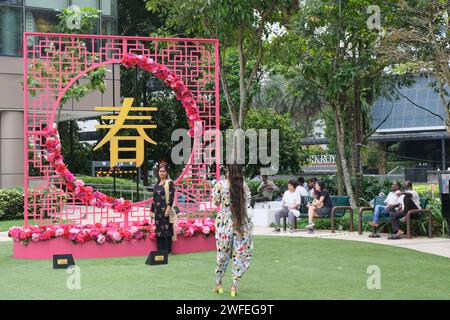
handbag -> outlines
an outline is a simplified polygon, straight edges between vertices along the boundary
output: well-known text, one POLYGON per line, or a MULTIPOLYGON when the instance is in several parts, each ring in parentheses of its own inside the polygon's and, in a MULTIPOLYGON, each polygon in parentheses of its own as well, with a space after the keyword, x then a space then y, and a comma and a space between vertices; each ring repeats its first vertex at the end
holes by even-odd
MULTIPOLYGON (((173 224, 173 233, 172 240, 176 242, 177 237, 176 232, 177 216, 177 212, 175 208, 171 205, 170 210, 165 210, 165 214, 166 218, 168 215, 169 219, 169 222, 173 224)), ((170 190, 169 186, 170 180, 166 180, 164 186, 165 195, 166 209, 168 205, 170 198, 170 190)))

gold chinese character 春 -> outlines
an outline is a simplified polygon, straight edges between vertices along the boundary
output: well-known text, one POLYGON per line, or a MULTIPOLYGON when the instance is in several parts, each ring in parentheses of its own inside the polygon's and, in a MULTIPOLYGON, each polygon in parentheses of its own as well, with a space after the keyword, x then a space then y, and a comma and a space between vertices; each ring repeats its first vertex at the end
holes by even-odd
POLYGON ((144 140, 152 144, 158 144, 147 135, 144 129, 154 129, 158 127, 154 124, 125 124, 125 120, 151 120, 152 116, 137 116, 129 115, 130 112, 141 111, 157 111, 157 107, 132 107, 134 98, 124 98, 123 103, 121 107, 96 107, 95 110, 102 111, 119 111, 119 115, 105 115, 100 118, 104 120, 115 120, 114 124, 104 125, 96 125, 95 128, 103 128, 110 129, 103 139, 98 144, 94 149, 95 151, 108 142, 110 142, 110 166, 112 167, 116 166, 119 161, 124 162, 135 162, 137 167, 141 166, 144 160, 144 140), (138 136, 115 136, 122 129, 134 129, 138 132, 138 136), (135 151, 135 158, 120 159, 118 153, 122 151, 135 151), (119 141, 135 141, 135 147, 119 147, 119 141))

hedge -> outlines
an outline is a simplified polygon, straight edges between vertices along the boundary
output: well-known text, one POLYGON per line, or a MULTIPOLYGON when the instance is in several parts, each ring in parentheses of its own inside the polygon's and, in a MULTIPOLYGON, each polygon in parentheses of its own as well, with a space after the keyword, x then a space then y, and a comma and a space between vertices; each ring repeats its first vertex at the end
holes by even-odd
POLYGON ((24 203, 24 196, 23 189, 14 188, 12 189, 0 189, 0 220, 10 220, 19 218, 23 217, 24 203))
MULTIPOLYGON (((23 188, 7 188, 3 189, 0 189, 0 220, 10 220, 19 219, 24 217, 23 213, 24 207, 24 195, 23 188)), ((30 191, 28 197, 28 203, 32 204, 33 200, 33 196, 30 191)), ((39 198, 46 195, 47 191, 44 194, 36 196, 37 203, 39 203, 39 198)), ((32 213, 33 209, 31 205, 30 205, 27 212, 32 213)), ((37 210, 41 209, 38 205, 37 210)))

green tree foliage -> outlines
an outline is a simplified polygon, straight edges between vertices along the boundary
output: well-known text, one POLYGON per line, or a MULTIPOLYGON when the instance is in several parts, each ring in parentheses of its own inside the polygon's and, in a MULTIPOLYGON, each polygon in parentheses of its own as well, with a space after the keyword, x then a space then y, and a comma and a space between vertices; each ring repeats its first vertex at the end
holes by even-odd
POLYGON ((362 171, 360 146, 369 130, 370 105, 378 94, 385 77, 389 76, 383 71, 390 61, 381 55, 377 55, 375 49, 383 36, 381 30, 367 27, 369 16, 366 12, 369 5, 378 5, 385 14, 383 23, 388 23, 391 16, 390 2, 363 0, 338 1, 332 0, 308 0, 301 3, 302 7, 294 17, 288 26, 286 34, 275 40, 280 52, 279 61, 288 67, 287 75, 301 74, 299 78, 309 82, 311 95, 320 97, 328 112, 326 116, 330 119, 328 132, 335 133, 329 138, 336 141, 336 148, 338 159, 338 165, 347 193, 350 197, 352 206, 355 206, 361 192, 361 183, 356 184, 356 197, 349 177, 353 174, 360 178, 362 171))
MULTIPOLYGON (((72 77, 65 76, 66 72, 71 74, 70 70, 74 67, 67 62, 75 60, 88 61, 88 65, 82 64, 81 71, 99 60, 99 56, 93 55, 86 57, 76 48, 59 48, 58 43, 54 43, 51 48, 45 50, 56 50, 54 57, 44 62, 37 60, 31 62, 36 69, 36 73, 41 75, 41 79, 36 79, 29 75, 27 79, 28 89, 42 88, 46 85, 40 81, 56 74, 61 76, 61 79, 57 78, 55 82, 50 82, 50 87, 57 89, 60 80, 63 88, 69 83, 72 77)), ((91 7, 77 8, 70 7, 62 10, 58 16, 59 20, 58 28, 58 32, 76 34, 83 34, 92 33, 99 17, 100 11, 91 7)), ((71 99, 79 100, 94 90, 98 90, 103 93, 107 90, 104 80, 106 71, 105 67, 99 67, 86 73, 74 82, 71 86, 65 93, 60 102, 60 106, 58 112, 58 122, 62 107, 71 99)), ((88 45, 80 38, 75 41, 78 42, 78 46, 85 47, 88 45)), ((31 95, 36 95, 36 90, 29 90, 31 95)))
MULTIPOLYGON (((269 108, 249 108, 247 114, 243 129, 268 129, 268 145, 270 148, 270 129, 279 129, 279 173, 296 173, 301 171, 301 165, 307 162, 307 154, 300 144, 301 139, 301 135, 292 125, 291 117, 288 113, 280 114, 274 110, 269 108)), ((268 165, 256 164, 247 164, 245 168, 247 177, 252 177, 260 175, 260 168, 268 165)), ((222 124, 223 124, 222 131, 224 139, 226 139, 226 133, 225 128, 232 128, 229 118, 224 118, 222 124)), ((249 155, 249 140, 246 138, 246 163, 248 163, 249 155)), ((223 158, 226 159, 226 153, 223 158)), ((270 151, 267 153, 270 155, 270 151)))
POLYGON ((265 56, 270 51, 267 40, 275 23, 284 24, 300 4, 298 0, 267 0, 261 1, 251 0, 247 1, 235 0, 213 1, 196 0, 192 1, 176 0, 146 0, 146 8, 152 12, 158 12, 166 15, 166 28, 173 28, 183 30, 184 35, 188 36, 219 39, 221 48, 220 55, 220 70, 222 87, 233 128, 242 128, 246 112, 252 97, 252 88, 258 78, 265 56), (235 62, 239 67, 239 97, 235 96, 228 83, 229 79, 226 70, 225 62, 228 49, 234 49, 237 53, 237 58, 235 62), (254 58, 253 64, 248 74, 249 62, 254 58))
POLYGON ((92 148, 93 148, 91 144, 80 142, 79 137, 80 129, 76 120, 60 122, 58 126, 58 133, 59 131, 62 147, 62 154, 66 163, 72 172, 79 174, 85 174, 89 175, 92 173, 92 169, 91 165, 94 155, 92 148))
POLYGON ((391 24, 385 27, 386 35, 379 49, 380 53, 393 59, 394 63, 394 71, 401 73, 409 73, 426 72, 435 76, 436 79, 433 85, 440 95, 441 103, 446 113, 447 118, 445 122, 448 131, 450 132, 450 94, 447 89, 450 84, 450 29, 449 25, 450 7, 450 2, 447 0, 397 0, 394 5, 396 15, 391 24))
MULTIPOLYGON (((133 97, 135 105, 152 106, 158 107, 158 112, 145 115, 152 115, 158 128, 154 130, 146 130, 147 134, 159 144, 155 145, 145 144, 145 159, 142 168, 144 186, 149 184, 147 172, 151 169, 151 165, 156 161, 165 160, 170 164, 171 154, 171 149, 176 142, 171 142, 171 137, 172 131, 178 128, 187 128, 188 124, 185 116, 185 112, 180 103, 173 95, 171 91, 158 79, 146 71, 134 68, 129 68, 121 67, 120 73, 121 79, 121 95, 124 97, 133 97)), ((168 29, 161 33, 161 28, 165 25, 166 15, 163 13, 154 13, 145 9, 144 1, 120 1, 118 6, 119 18, 121 22, 119 26, 119 32, 123 35, 138 36, 173 35, 177 32, 175 28, 170 29, 170 35, 168 29)), ((176 166, 172 165, 170 171, 172 178, 176 177, 181 171, 183 166, 179 165, 176 166)))
POLYGON ((59 32, 66 33, 75 33, 88 34, 93 33, 98 19, 101 11, 91 7, 83 7, 81 8, 73 6, 73 7, 63 9, 59 15, 58 13, 59 22, 57 27, 59 32))

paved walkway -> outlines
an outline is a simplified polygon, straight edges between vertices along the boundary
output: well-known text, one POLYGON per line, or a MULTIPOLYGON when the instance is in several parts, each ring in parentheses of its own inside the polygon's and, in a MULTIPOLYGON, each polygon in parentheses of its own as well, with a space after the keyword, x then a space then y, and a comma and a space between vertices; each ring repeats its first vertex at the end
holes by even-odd
POLYGON ((2 242, 11 241, 11 240, 8 236, 8 232, 0 232, 0 242, 2 242))
POLYGON ((311 238, 319 238, 345 240, 359 241, 377 244, 388 245, 406 248, 422 252, 441 256, 450 258, 450 239, 442 238, 434 238, 430 239, 426 237, 413 237, 412 239, 388 240, 388 234, 380 234, 381 238, 370 238, 367 236, 371 233, 364 233, 360 236, 357 232, 341 231, 337 231, 333 234, 328 230, 316 230, 313 234, 309 234, 307 231, 301 230, 297 230, 293 233, 281 231, 282 232, 276 233, 272 232, 274 228, 264 227, 254 227, 254 235, 275 236, 300 237, 311 238))

